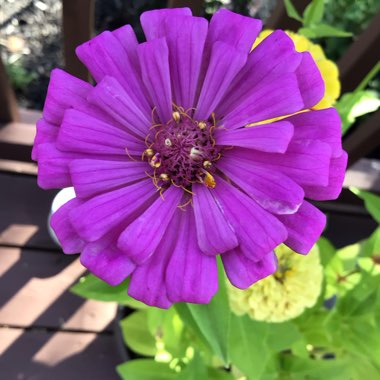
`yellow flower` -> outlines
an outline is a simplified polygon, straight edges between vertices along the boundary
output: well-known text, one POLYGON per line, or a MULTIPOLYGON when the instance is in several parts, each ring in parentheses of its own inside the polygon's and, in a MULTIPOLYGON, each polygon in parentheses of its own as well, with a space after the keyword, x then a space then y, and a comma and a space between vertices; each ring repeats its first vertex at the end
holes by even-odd
MULTIPOLYGON (((340 95, 341 86, 340 85, 338 68, 335 63, 327 59, 320 45, 314 44, 308 38, 289 31, 285 31, 293 41, 296 49, 299 52, 309 51, 317 65, 325 82, 325 92, 324 96, 321 100, 313 109, 321 109, 329 107, 333 105, 340 95)), ((252 47, 254 48, 263 40, 273 32, 272 30, 263 30, 252 47)))
POLYGON ((323 269, 320 263, 318 248, 315 246, 307 256, 299 255, 283 244, 276 249, 276 253, 278 258, 278 270, 272 275, 256 283, 246 290, 241 290, 230 285, 228 286, 230 306, 233 312, 238 315, 248 314, 252 319, 261 321, 272 322, 282 322, 296 317, 303 313, 305 309, 314 306, 321 292, 323 276, 323 269))

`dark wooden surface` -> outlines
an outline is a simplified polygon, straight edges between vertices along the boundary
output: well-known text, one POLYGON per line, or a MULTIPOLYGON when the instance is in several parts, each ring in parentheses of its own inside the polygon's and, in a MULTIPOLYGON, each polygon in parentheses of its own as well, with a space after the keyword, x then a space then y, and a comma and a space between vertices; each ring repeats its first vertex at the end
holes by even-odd
POLYGON ((11 88, 8 77, 7 77, 4 65, 0 55, 0 123, 6 123, 12 121, 19 121, 19 115, 16 98, 12 88, 11 88))
POLYGON ((71 74, 84 80, 88 81, 90 78, 88 71, 84 65, 79 60, 76 56, 75 51, 76 47, 84 42, 88 41, 92 37, 94 26, 94 0, 62 0, 63 4, 63 25, 64 47, 65 69, 71 74))
POLYGON ((12 167, 21 168, 19 163, 8 164, 5 171, 0 171, 0 374, 0 380, 47 380, 68 379, 114 380, 119 379, 115 371, 115 366, 123 361, 115 334, 115 327, 116 304, 85 300, 70 293, 69 289, 86 271, 79 262, 77 255, 64 255, 48 236, 47 219, 50 207, 55 191, 43 191, 37 187, 35 175, 11 171, 12 167))
POLYGON ((348 49, 339 61, 338 64, 340 73, 340 77, 342 85, 342 93, 354 90, 368 73, 380 60, 380 12, 378 12, 373 19, 370 24, 348 49))
POLYGON ((380 109, 374 113, 368 116, 368 118, 362 123, 345 139, 343 144, 345 149, 348 153, 348 166, 352 165, 356 162, 362 157, 368 154, 380 145, 380 109))

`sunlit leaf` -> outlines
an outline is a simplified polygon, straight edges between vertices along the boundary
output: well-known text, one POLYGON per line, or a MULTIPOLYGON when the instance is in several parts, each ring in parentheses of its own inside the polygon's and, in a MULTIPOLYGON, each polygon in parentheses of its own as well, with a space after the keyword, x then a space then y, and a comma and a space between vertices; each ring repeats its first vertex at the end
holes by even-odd
POLYGON ((306 8, 303 14, 304 20, 304 25, 308 26, 312 24, 318 24, 322 19, 324 11, 324 0, 313 0, 306 8))
POLYGON ((123 319, 120 323, 121 328, 124 341, 128 347, 129 347, 135 352, 142 355, 147 356, 153 356, 157 353, 156 345, 156 341, 154 337, 150 332, 148 326, 148 321, 147 310, 142 310, 135 312, 123 319))
POLYGON ((117 366, 117 371, 123 380, 171 380, 177 379, 177 373, 170 368, 168 364, 155 362, 154 360, 148 359, 138 359, 136 360, 132 360, 117 366))
POLYGON ((308 38, 334 37, 348 37, 352 36, 352 33, 341 30, 326 24, 318 23, 320 24, 312 24, 307 27, 300 28, 298 31, 299 34, 303 35, 308 38))
POLYGON ((357 189, 359 188, 350 187, 350 190, 356 195, 364 201, 365 206, 367 210, 375 220, 379 225, 380 223, 380 196, 374 194, 363 190, 357 189))
POLYGON ((286 10, 288 16, 301 22, 303 22, 303 20, 302 18, 292 3, 291 0, 284 0, 284 2, 286 10))
POLYGON ((100 300, 98 301, 114 302, 134 308, 146 308, 147 306, 140 302, 134 299, 127 294, 129 280, 125 281, 119 285, 115 286, 112 286, 101 280, 97 277, 91 274, 81 278, 78 283, 71 287, 70 291, 75 294, 84 298, 89 299, 100 300))
POLYGON ((345 93, 335 105, 339 113, 342 120, 342 134, 345 134, 355 122, 358 117, 365 115, 369 113, 374 112, 380 107, 380 100, 377 93, 373 91, 369 90, 362 90, 349 93, 345 93))

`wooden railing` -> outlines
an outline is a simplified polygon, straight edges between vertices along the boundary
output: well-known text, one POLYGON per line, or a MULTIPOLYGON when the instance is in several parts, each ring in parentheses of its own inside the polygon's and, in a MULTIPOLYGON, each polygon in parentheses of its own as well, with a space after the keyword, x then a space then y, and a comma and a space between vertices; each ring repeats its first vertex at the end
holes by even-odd
MULTIPOLYGON (((5 73, 3 65, 0 61, 0 159, 8 159, 22 161, 29 161, 32 141, 32 133, 26 133, 25 124, 20 123, 20 116, 15 97, 5 73)), ((89 80, 89 73, 75 55, 75 47, 93 36, 94 20, 94 0, 63 0, 63 26, 65 67, 68 72, 85 80, 89 80)), ((380 12, 374 18, 368 27, 352 44, 338 63, 341 75, 342 91, 352 91, 370 70, 380 59, 380 12)), ((372 115, 350 135, 344 141, 344 147, 348 151, 350 165, 366 155, 379 145, 380 137, 380 110, 372 115)), ((280 0, 266 24, 267 28, 277 28, 293 30, 297 30, 300 25, 297 21, 291 19, 287 16, 283 2, 280 0)), ((194 14, 201 15, 203 0, 168 0, 168 7, 190 6, 194 14)), ((292 0, 295 6, 301 12, 309 2, 308 0, 292 0)), ((29 128, 35 128, 31 124, 29 128)))

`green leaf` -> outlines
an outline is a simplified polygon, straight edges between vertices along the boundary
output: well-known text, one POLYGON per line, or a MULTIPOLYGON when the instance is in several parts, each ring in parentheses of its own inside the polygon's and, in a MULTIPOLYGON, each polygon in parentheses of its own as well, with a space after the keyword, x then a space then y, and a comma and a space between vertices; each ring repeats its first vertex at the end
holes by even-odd
POLYGON ((233 315, 231 321, 230 350, 231 362, 250 379, 259 379, 264 372, 265 368, 271 357, 271 352, 268 346, 267 341, 270 329, 270 324, 254 321, 246 316, 240 317, 233 315))
POLYGON ((272 323, 268 324, 269 328, 267 341, 268 345, 272 351, 279 352, 289 349, 295 343, 303 338, 301 333, 296 325, 290 322, 285 322, 281 323, 272 323))
POLYGON ((322 237, 317 241, 317 245, 319 250, 321 263, 324 268, 333 258, 336 252, 336 248, 333 245, 327 238, 323 237, 322 237))
POLYGON ((117 371, 123 380, 166 380, 177 379, 177 373, 170 369, 168 365, 164 363, 159 363, 154 361, 150 359, 136 359, 138 360, 129 361, 118 366, 117 367, 117 371))
POLYGON ((148 317, 147 310, 141 310, 131 314, 120 322, 123 337, 125 342, 134 352, 147 356, 153 356, 157 353, 156 345, 156 341, 154 337, 150 332, 148 326, 148 317))
POLYGON ((200 356, 198 352, 195 352, 193 358, 183 371, 182 370, 178 376, 178 380, 192 380, 207 379, 207 369, 200 356))
POLYGON ((308 38, 334 37, 349 37, 353 34, 336 28, 326 24, 320 24, 322 23, 319 24, 314 24, 307 26, 309 27, 300 28, 298 32, 298 33, 303 35, 308 38))
POLYGON ((208 375, 207 380, 233 380, 235 379, 233 375, 223 369, 218 369, 210 367, 208 369, 208 375))
POLYGON ((101 301, 112 302, 116 302, 120 304, 129 306, 133 308, 147 308, 147 306, 140 302, 135 300, 127 294, 128 284, 129 286, 129 280, 125 281, 119 285, 115 286, 112 286, 101 280, 97 277, 91 274, 84 277, 81 277, 78 283, 71 287, 70 291, 75 294, 84 298, 88 299, 92 299, 101 301))
POLYGON ((322 19, 324 11, 324 0, 313 0, 306 8, 304 14, 303 13, 304 21, 304 25, 308 26, 312 24, 318 24, 322 19))
POLYGON ((155 336, 163 345, 163 349, 169 352, 172 356, 177 358, 185 356, 187 347, 190 345, 190 341, 184 333, 184 324, 173 307, 167 310, 156 308, 150 308, 146 310, 147 314, 148 328, 152 336, 155 336))
POLYGON ((367 90, 362 90, 344 94, 337 103, 336 107, 342 120, 342 134, 344 135, 350 128, 355 122, 358 117, 365 115, 369 113, 374 112, 380 107, 380 100, 377 93, 375 91, 367 90))
POLYGON ((343 360, 319 360, 300 358, 288 355, 284 355, 282 363, 283 364, 283 368, 287 373, 288 376, 283 378, 294 380, 319 380, 324 379, 345 380, 350 379, 350 375, 347 371, 347 363, 343 360))
POLYGON ((373 218, 379 225, 380 223, 380 196, 378 196, 369 192, 352 187, 350 187, 350 190, 356 195, 363 200, 366 208, 373 218))
POLYGON ((214 296, 209 304, 180 304, 176 305, 176 308, 184 322, 189 324, 195 334, 206 340, 213 351, 223 362, 226 366, 229 360, 228 347, 228 339, 230 327, 231 312, 229 306, 225 282, 226 281, 222 270, 219 270, 219 288, 218 293, 214 296))
POLYGON ((292 3, 291 0, 284 0, 284 2, 287 14, 289 17, 297 20, 301 22, 303 22, 303 20, 302 18, 292 3))

